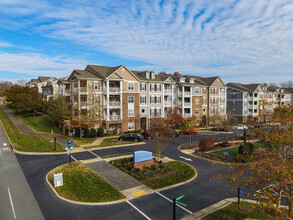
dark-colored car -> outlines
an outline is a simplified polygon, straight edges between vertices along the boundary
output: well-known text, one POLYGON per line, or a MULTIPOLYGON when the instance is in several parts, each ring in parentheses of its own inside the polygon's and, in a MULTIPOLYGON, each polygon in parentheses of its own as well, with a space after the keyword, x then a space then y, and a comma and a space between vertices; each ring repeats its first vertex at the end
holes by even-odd
POLYGON ((229 142, 222 142, 221 145, 223 147, 229 147, 230 146, 229 142))
POLYGON ((117 139, 120 141, 133 141, 138 142, 143 140, 143 136, 139 134, 129 133, 131 134, 123 135, 125 136, 121 136, 117 139))
POLYGON ((180 133, 176 131, 174 131, 174 136, 177 137, 178 137, 180 133))
POLYGON ((229 129, 225 126, 219 126, 212 128, 212 131, 228 131, 229 129))

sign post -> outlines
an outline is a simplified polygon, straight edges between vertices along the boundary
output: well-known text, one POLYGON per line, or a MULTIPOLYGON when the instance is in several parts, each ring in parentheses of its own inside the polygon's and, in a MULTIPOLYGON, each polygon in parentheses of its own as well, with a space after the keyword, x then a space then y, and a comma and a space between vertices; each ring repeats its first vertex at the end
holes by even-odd
POLYGON ((54 137, 54 151, 56 151, 56 137, 54 137))
POLYGON ((69 151, 68 156, 69 154, 69 164, 71 164, 71 150, 73 150, 73 147, 71 146, 71 142, 69 139, 68 143, 68 147, 65 147, 65 151, 69 151))
POLYGON ((184 203, 179 201, 180 200, 186 196, 184 194, 180 196, 175 199, 173 199, 173 220, 176 220, 176 204, 178 204, 186 208, 187 208, 190 206, 184 203))
POLYGON ((238 188, 238 206, 240 203, 240 198, 243 198, 243 188, 239 187, 238 188))

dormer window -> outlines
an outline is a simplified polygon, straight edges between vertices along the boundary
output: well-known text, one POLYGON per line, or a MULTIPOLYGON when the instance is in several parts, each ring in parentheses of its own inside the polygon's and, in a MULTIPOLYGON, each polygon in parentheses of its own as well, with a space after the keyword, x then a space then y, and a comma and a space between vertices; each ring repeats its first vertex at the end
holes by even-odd
POLYGON ((148 71, 146 71, 146 78, 149 79, 150 77, 150 72, 148 71))
POLYGON ((194 83, 194 79, 190 79, 190 83, 194 83))
POLYGON ((155 79, 155 72, 153 71, 151 71, 151 78, 154 79, 155 79))
POLYGON ((180 77, 180 82, 185 82, 185 78, 184 77, 180 77))

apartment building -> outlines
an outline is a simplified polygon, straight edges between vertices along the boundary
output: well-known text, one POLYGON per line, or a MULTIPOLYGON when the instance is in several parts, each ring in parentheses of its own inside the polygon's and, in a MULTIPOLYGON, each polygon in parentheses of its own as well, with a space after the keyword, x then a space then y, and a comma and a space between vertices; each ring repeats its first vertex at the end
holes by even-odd
POLYGON ((139 111, 140 109, 139 80, 136 75, 129 70, 126 66, 122 65, 116 67, 112 67, 93 65, 89 65, 83 70, 74 70, 67 80, 71 83, 71 88, 72 92, 71 99, 73 103, 73 108, 76 113, 76 117, 80 117, 78 114, 91 116, 96 119, 94 125, 90 126, 97 128, 101 126, 107 131, 116 129, 120 132, 122 132, 140 129, 140 115, 139 111), (94 112, 96 108, 92 108, 95 104, 102 107, 102 111, 94 112))
POLYGON ((265 92, 261 84, 248 84, 232 83, 228 83, 227 86, 228 87, 227 92, 227 111, 228 111, 234 114, 243 122, 248 122, 248 120, 252 119, 258 122, 263 122, 266 116, 265 114, 264 103, 264 96, 265 92))
POLYGON ((47 83, 50 83, 58 79, 55 77, 41 77, 41 76, 36 79, 31 79, 27 84, 26 82, 26 86, 33 88, 35 88, 39 93, 43 94, 43 87, 45 87, 49 84, 47 83))

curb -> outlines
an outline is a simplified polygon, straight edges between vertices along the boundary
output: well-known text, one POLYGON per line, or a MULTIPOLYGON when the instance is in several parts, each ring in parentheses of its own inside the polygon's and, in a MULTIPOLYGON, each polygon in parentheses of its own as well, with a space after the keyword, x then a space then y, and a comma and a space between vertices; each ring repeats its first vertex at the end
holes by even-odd
POLYGON ((2 131, 3 130, 5 135, 8 140, 10 146, 13 151, 14 149, 12 145, 11 141, 8 135, 4 126, 2 122, 2 120, 0 120, 0 123, 2 127, 2 131))
POLYGON ((136 145, 143 145, 147 143, 145 142, 141 142, 139 143, 127 144, 121 145, 117 145, 105 147, 92 148, 88 149, 84 149, 85 151, 94 150, 98 150, 109 149, 119 147, 131 146, 136 145))
MULTIPOLYGON (((119 200, 108 202, 80 202, 68 199, 65 198, 59 195, 54 188, 50 183, 48 179, 48 175, 53 169, 47 173, 45 178, 47 183, 50 187, 54 193, 58 198, 62 200, 73 204, 82 205, 94 206, 101 205, 110 205, 125 202, 129 200, 127 198, 119 200)), ((61 165, 59 166, 54 168, 54 169, 59 167, 63 165, 61 165)))

